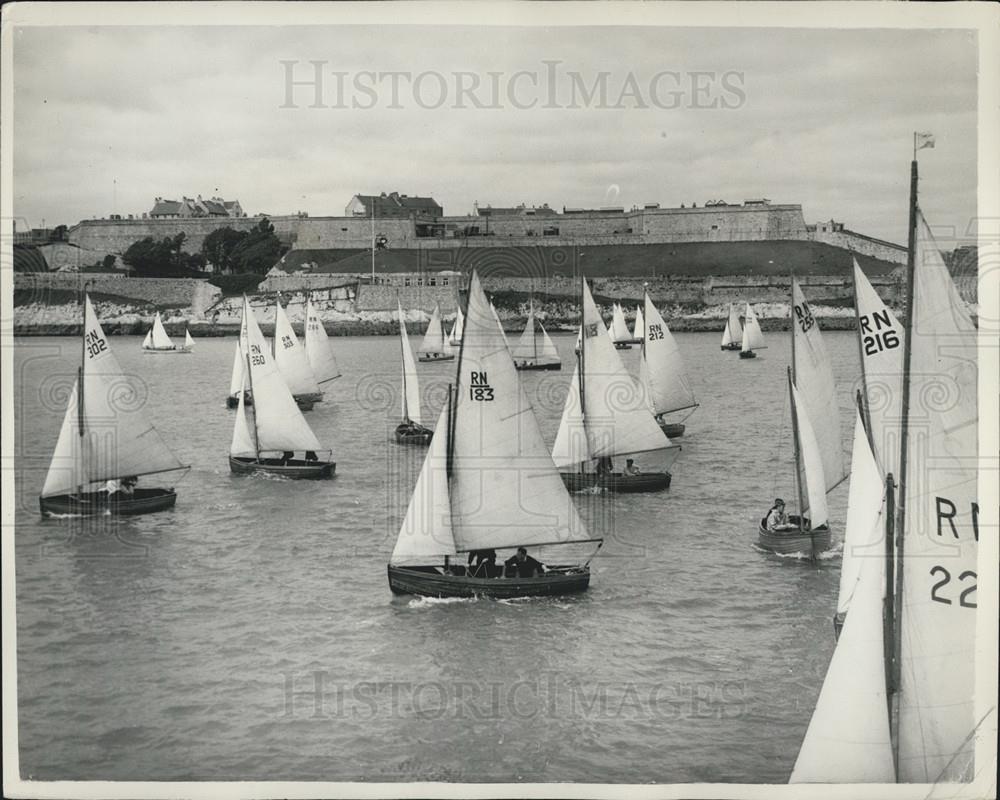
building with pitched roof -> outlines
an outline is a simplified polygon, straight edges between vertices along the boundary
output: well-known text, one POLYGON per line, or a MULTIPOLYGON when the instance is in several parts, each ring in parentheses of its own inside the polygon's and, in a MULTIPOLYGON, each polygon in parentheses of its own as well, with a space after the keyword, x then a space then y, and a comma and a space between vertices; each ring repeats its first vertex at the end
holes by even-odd
POLYGON ((205 201, 199 194, 195 199, 183 197, 181 201, 171 200, 160 197, 155 198, 153 208, 149 213, 149 218, 156 219, 199 218, 206 217, 246 217, 238 200, 228 202, 218 196, 205 201))
POLYGON ((408 196, 394 192, 387 194, 383 192, 379 195, 354 195, 344 211, 347 217, 370 217, 374 214, 377 219, 398 218, 424 218, 435 219, 443 216, 443 208, 431 197, 408 196))

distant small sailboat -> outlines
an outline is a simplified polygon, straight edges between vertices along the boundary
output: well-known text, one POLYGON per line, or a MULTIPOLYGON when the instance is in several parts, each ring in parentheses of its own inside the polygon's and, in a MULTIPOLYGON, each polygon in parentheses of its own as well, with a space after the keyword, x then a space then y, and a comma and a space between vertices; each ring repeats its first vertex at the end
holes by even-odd
POLYGON ((322 447, 297 406, 256 321, 248 301, 244 298, 244 318, 248 334, 246 360, 246 387, 252 392, 254 400, 252 411, 244 404, 244 392, 240 392, 229 457, 230 468, 236 474, 264 473, 299 479, 329 478, 334 476, 336 465, 330 458, 331 451, 322 447), (325 454, 326 460, 319 459, 319 453, 325 454))
POLYGON ((461 307, 458 307, 456 316, 449 334, 449 343, 452 347, 456 347, 460 346, 464 327, 464 316, 461 307))
POLYGON ((156 512, 175 506, 176 494, 173 488, 137 488, 109 493, 97 484, 188 468, 176 457, 150 422, 143 403, 122 401, 125 396, 135 392, 113 353, 89 298, 85 294, 82 360, 70 395, 61 429, 39 500, 42 514, 85 516, 101 514, 132 515, 156 512))
POLYGON ((635 321, 634 321, 632 341, 633 344, 643 344, 645 333, 645 324, 643 311, 643 307, 641 305, 636 307, 635 321))
POLYGON ((319 317, 309 296, 306 306, 306 318, 304 334, 304 348, 311 368, 317 384, 322 384, 341 376, 341 372, 323 323, 319 317))
POLYGON ((663 433, 655 421, 642 391, 638 389, 626 370, 605 328, 588 286, 582 280, 583 342, 569 390, 552 454, 553 461, 559 470, 574 469, 560 473, 570 491, 597 487, 611 492, 646 492, 667 489, 672 477, 668 471, 631 474, 608 469, 610 460, 616 457, 655 451, 680 450, 663 433))
POLYGON ((422 424, 421 399, 416 365, 406 329, 404 315, 400 304, 397 304, 400 330, 402 373, 402 421, 395 430, 395 440, 401 444, 428 445, 434 433, 422 424))
POLYGON ((529 307, 529 313, 523 333, 512 349, 512 356, 517 370, 561 370, 561 360, 554 344, 541 323, 536 321, 532 303, 529 307))
POLYGON ((631 333, 629 332, 623 309, 619 303, 614 303, 613 308, 613 313, 610 330, 612 340, 616 349, 630 349, 633 338, 631 333))
POLYGON ((436 303, 427 329, 418 351, 418 361, 425 362, 447 361, 454 359, 455 355, 451 352, 445 337, 439 305, 436 303))
POLYGON ((667 422, 664 417, 668 414, 697 408, 698 404, 683 364, 683 360, 675 340, 662 316, 646 292, 644 302, 645 307, 643 347, 640 360, 639 375, 640 386, 644 389, 647 403, 663 433, 671 439, 681 436, 685 433, 685 425, 681 422, 667 422))
POLYGON ((305 410, 311 409, 314 403, 322 400, 323 392, 319 387, 307 354, 301 345, 280 303, 276 301, 276 310, 274 340, 274 357, 276 365, 299 407, 305 410))
POLYGON ((167 333, 163 325, 160 312, 157 312, 152 327, 147 333, 142 344, 143 351, 147 353, 180 353, 185 351, 176 347, 167 333))
POLYGON ((747 359, 756 358, 756 350, 758 350, 766 348, 759 322, 752 306, 747 302, 746 308, 740 355, 740 359, 747 359))
POLYGON ((392 593, 444 597, 473 597, 507 598, 565 594, 587 590, 590 580, 589 562, 604 540, 590 537, 545 448, 536 417, 519 380, 476 273, 472 273, 456 386, 441 414, 386 571, 392 593), (526 547, 541 548, 588 544, 589 557, 535 571, 534 564, 525 561, 527 575, 518 567, 484 563, 475 574, 464 565, 450 563, 452 555, 526 547))
POLYGON ((182 349, 186 352, 191 353, 195 345, 195 341, 191 335, 189 329, 185 328, 185 341, 182 349))
POLYGON ((720 349, 725 350, 739 350, 741 347, 742 333, 742 327, 740 323, 739 316, 734 304, 730 302, 730 307, 726 325, 724 332, 720 349))

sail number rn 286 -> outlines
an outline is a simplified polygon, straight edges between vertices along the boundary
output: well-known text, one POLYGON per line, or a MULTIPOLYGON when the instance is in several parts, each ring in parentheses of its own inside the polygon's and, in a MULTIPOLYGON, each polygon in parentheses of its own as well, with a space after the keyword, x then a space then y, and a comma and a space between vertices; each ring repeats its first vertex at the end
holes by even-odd
POLYGON ((489 402, 494 400, 494 390, 489 384, 486 371, 472 371, 470 374, 470 400, 481 402, 489 402))
POLYGON ((106 343, 105 339, 97 334, 96 331, 89 331, 85 337, 85 346, 90 357, 95 357, 101 352, 106 350, 106 343))

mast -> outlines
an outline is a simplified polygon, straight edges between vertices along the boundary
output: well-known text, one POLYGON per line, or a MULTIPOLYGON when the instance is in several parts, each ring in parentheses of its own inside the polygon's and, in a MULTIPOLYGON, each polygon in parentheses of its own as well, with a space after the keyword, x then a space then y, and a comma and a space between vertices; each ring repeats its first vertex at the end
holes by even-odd
MULTIPOLYGON (((449 383, 448 406, 448 413, 446 473, 448 479, 452 479, 454 467, 454 426, 459 398, 458 394, 461 386, 461 374, 463 359, 466 326, 463 325, 463 329, 459 347, 459 352, 456 361, 456 379, 454 387, 454 402, 453 398, 453 387, 449 383)), ((449 505, 451 501, 451 494, 449 490, 449 505)))
MULTIPOLYGON (((886 678, 886 697, 890 719, 890 738, 895 739, 892 722, 894 702, 894 696, 897 690, 896 675, 898 665, 894 657, 895 639, 893 627, 895 600, 892 589, 894 582, 895 565, 894 560, 894 535, 895 489, 893 476, 890 472, 885 479, 885 550, 886 564, 885 581, 886 591, 883 600, 883 624, 884 654, 886 678)), ((896 745, 893 744, 894 762, 896 759, 896 745)))
MULTIPOLYGON (((255 450, 257 459, 260 460, 260 452, 259 437, 256 420, 256 414, 257 404, 255 398, 252 413, 255 450)), ((246 363, 246 374, 251 396, 253 395, 253 381, 250 360, 250 344, 248 335, 247 346, 247 351, 245 355, 246 363)), ((244 315, 251 313, 250 305, 245 295, 244 315)), ((245 395, 244 397, 244 413, 246 409, 245 395)), ((241 392, 245 393, 245 389, 241 388, 241 392)))
MULTIPOLYGON (((580 349, 577 355, 578 363, 578 386, 580 405, 581 418, 586 430, 585 389, 585 346, 586 332, 584 329, 584 290, 586 278, 581 275, 580 304, 580 312, 581 316, 580 331, 580 349)), ((582 475, 585 471, 586 462, 581 462, 580 467, 580 472, 582 475)), ((584 433, 586 437, 586 431, 584 433)))
POLYGON ((796 376, 795 371, 795 331, 794 327, 796 323, 794 304, 794 274, 790 272, 790 320, 791 324, 790 328, 791 332, 791 379, 794 380, 796 376))
POLYGON ((804 503, 800 472, 801 468, 801 459, 797 412, 793 390, 793 368, 788 366, 787 370, 793 432, 794 452, 795 480, 799 512, 799 530, 802 531, 804 527, 804 503))
POLYGON ((371 228, 372 263, 372 277, 371 284, 375 285, 375 248, 376 244, 375 239, 375 201, 373 196, 372 203, 371 228))
POLYGON ((860 322, 860 310, 857 289, 857 283, 852 263, 851 275, 852 279, 852 290, 854 301, 856 326, 858 330, 857 341, 861 374, 862 390, 858 392, 858 399, 859 407, 869 443, 875 453, 872 437, 871 423, 865 358, 862 340, 860 322))
MULTIPOLYGON (((914 134, 914 152, 911 169, 907 269, 907 297, 905 317, 903 324, 905 334, 902 385, 900 453, 900 468, 898 515, 895 533, 895 557, 901 566, 904 555, 905 505, 907 473, 908 430, 911 358, 912 354, 915 264, 918 164, 916 157, 916 134, 914 134)), ((900 569, 896 581, 893 604, 893 657, 892 684, 895 690, 899 685, 901 652, 903 570, 900 569)), ((892 712, 890 716, 890 731, 893 737, 894 757, 898 762, 899 746, 898 736, 899 706, 898 693, 894 691, 892 712)))
POLYGON ((529 300, 529 317, 531 321, 532 329, 533 360, 536 365, 538 361, 536 331, 533 310, 533 298, 529 300))
MULTIPOLYGON (((85 433, 84 415, 85 411, 84 402, 84 366, 86 359, 86 308, 87 296, 84 284, 83 299, 81 309, 83 317, 81 343, 81 361, 78 370, 78 385, 77 408, 79 436, 81 440, 80 445, 82 454, 84 449, 82 441, 85 433)), ((83 485, 79 484, 77 488, 79 497, 83 495, 83 485)))

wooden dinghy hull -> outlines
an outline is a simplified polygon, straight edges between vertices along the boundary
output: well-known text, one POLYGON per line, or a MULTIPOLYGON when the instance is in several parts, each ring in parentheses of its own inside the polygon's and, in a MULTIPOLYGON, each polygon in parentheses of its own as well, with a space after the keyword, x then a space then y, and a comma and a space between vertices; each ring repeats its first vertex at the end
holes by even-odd
POLYGON ((433 431, 425 427, 421 427, 415 430, 405 425, 401 425, 396 428, 394 434, 396 443, 405 445, 422 446, 430 445, 433 435, 433 431))
POLYGON ((620 473, 599 476, 595 473, 560 473, 567 490, 571 492, 598 488, 605 491, 617 493, 639 493, 660 491, 669 488, 671 481, 671 474, 666 472, 642 473, 636 476, 625 476, 620 473))
POLYGON ((552 370, 554 371, 561 370, 561 362, 538 364, 534 364, 530 363, 522 364, 515 361, 515 370, 522 371, 552 370))
POLYGON ((620 350, 631 349, 632 346, 630 342, 615 342, 614 345, 616 350, 620 350))
MULTIPOLYGON (((239 402, 239 397, 237 393, 236 395, 228 395, 226 402, 227 408, 232 409, 238 408, 239 402)), ((253 405, 252 395, 248 390, 244 394, 244 403, 245 407, 249 407, 253 405)))
POLYGON ((740 359, 752 359, 757 357, 757 354, 753 351, 741 351, 739 355, 740 359))
POLYGON ((425 363, 442 362, 454 360, 455 356, 450 354, 443 354, 436 356, 422 355, 417 358, 418 362, 425 363))
POLYGON ((828 526, 822 526, 814 530, 800 531, 796 529, 785 532, 768 531, 760 521, 758 528, 758 543, 761 548, 769 552, 781 555, 800 555, 812 556, 829 550, 831 546, 831 532, 828 526))
MULTIPOLYGON (((484 597, 498 599, 507 599, 525 597, 563 595, 585 591, 589 587, 590 575, 589 567, 555 567, 546 574, 530 578, 505 577, 487 578, 472 577, 464 574, 445 574, 442 568, 435 566, 400 567, 389 564, 387 568, 390 589, 395 594, 410 594, 429 597, 484 597)), ((459 567, 456 571, 464 573, 464 568, 459 567)))
POLYGON ((726 351, 741 350, 741 344, 736 343, 732 343, 728 345, 721 345, 720 348, 721 350, 726 351))
POLYGON ((318 394, 312 393, 311 394, 293 395, 293 398, 300 409, 304 411, 312 410, 315 403, 321 401, 323 397, 322 393, 318 394))
POLYGON ((135 488, 131 496, 119 492, 110 497, 104 492, 88 492, 80 496, 68 495, 59 495, 39 498, 41 514, 48 515, 94 516, 108 514, 118 516, 128 516, 152 513, 168 509, 175 505, 177 495, 173 489, 151 488, 135 488))
POLYGON ((680 437, 684 435, 686 428, 685 424, 681 423, 666 423, 658 422, 659 427, 668 438, 672 439, 680 437))
POLYGON ((186 349, 173 347, 175 348, 142 348, 143 352, 149 354, 173 354, 190 353, 191 351, 186 349))
POLYGON ((232 472, 238 474, 266 473, 291 479, 325 479, 335 477, 336 462, 310 461, 302 459, 291 459, 287 461, 280 459, 259 459, 251 457, 239 457, 229 456, 229 463, 232 472))

